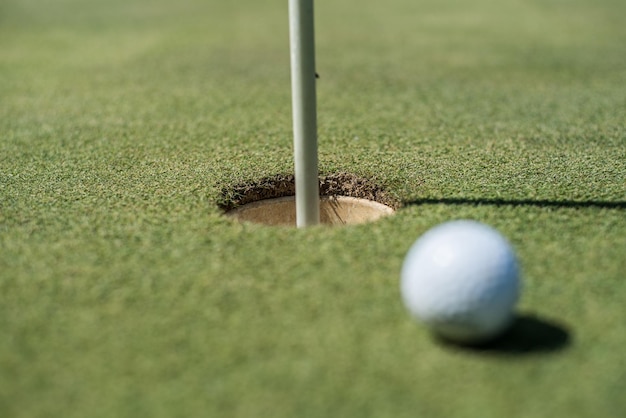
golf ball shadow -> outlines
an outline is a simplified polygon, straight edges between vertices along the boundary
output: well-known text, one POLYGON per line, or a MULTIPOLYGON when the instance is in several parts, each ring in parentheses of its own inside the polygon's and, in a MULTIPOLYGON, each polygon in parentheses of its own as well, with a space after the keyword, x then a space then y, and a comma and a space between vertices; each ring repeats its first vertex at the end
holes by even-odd
POLYGON ((534 354, 559 351, 568 347, 572 340, 570 331, 562 324, 533 315, 523 314, 518 314, 509 328, 496 338, 479 344, 461 344, 439 337, 435 337, 441 344, 447 347, 471 351, 479 353, 496 353, 514 355, 534 354))

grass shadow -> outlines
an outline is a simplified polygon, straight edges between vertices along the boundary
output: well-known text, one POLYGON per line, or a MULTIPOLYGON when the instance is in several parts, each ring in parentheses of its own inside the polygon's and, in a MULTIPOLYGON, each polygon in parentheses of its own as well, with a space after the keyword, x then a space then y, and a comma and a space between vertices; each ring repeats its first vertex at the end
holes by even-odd
POLYGON ((544 353, 559 351, 564 349, 571 345, 572 340, 571 333, 564 325, 535 316, 529 315, 519 314, 511 326, 504 334, 497 338, 485 343, 477 345, 460 345, 440 339, 439 342, 443 345, 452 348, 479 353, 492 354, 521 355, 544 353))
POLYGON ((464 205, 477 206, 483 205, 502 206, 525 206, 563 208, 590 208, 613 209, 621 210, 626 209, 626 201, 597 201, 593 200, 581 201, 538 200, 526 199, 480 199, 458 198, 428 198, 424 199, 417 199, 412 201, 404 202, 404 206, 432 204, 464 205))

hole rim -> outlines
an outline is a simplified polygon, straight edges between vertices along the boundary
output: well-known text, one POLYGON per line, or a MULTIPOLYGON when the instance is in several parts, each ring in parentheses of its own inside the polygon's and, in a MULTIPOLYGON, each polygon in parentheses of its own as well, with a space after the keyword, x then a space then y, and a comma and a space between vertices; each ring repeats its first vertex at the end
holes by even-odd
MULTIPOLYGON (((319 177, 321 225, 328 226, 354 225, 375 222, 383 218, 394 215, 401 206, 401 201, 383 187, 374 181, 362 176, 346 172, 338 172, 325 175, 319 177), (334 211, 334 216, 323 212, 334 211), (361 214, 352 216, 352 212, 361 214), (342 219, 340 213, 347 218, 342 219)), ((249 222, 261 225, 272 226, 295 226, 295 176, 291 174, 279 174, 222 188, 221 199, 218 205, 224 215, 238 222, 249 222), (254 211, 261 206, 267 205, 265 209, 271 211, 278 210, 277 206, 281 200, 285 202, 291 200, 292 208, 279 215, 284 218, 278 219, 278 214, 271 223, 252 219, 246 219, 245 211, 254 211)), ((271 215, 263 215, 264 219, 271 215)))
MULTIPOLYGON (((240 183, 222 189, 218 203, 220 210, 227 212, 243 205, 258 201, 275 198, 295 196, 295 176, 291 174, 279 174, 258 179, 240 183)), ((396 211, 402 206, 401 200, 375 181, 362 176, 346 172, 338 172, 319 177, 318 183, 321 197, 342 196, 368 200, 380 203, 391 208, 396 211)))

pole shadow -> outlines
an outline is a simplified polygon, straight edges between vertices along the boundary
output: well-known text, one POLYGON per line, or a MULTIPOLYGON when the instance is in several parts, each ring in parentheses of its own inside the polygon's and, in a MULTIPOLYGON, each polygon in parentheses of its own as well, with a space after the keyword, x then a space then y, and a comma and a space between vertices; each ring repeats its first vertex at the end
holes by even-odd
POLYGON ((555 352, 563 350, 570 346, 572 342, 571 333, 565 325, 535 315, 519 314, 511 326, 505 333, 493 340, 477 345, 459 345, 443 339, 437 339, 440 344, 450 348, 482 354, 496 354, 517 356, 535 354, 555 352))
POLYGON ((408 206, 432 204, 462 205, 477 206, 485 205, 498 206, 527 206, 549 208, 593 208, 622 210, 626 209, 626 201, 597 201, 593 200, 577 201, 542 200, 522 199, 483 199, 479 198, 475 199, 469 198, 426 198, 404 202, 404 206, 408 206))

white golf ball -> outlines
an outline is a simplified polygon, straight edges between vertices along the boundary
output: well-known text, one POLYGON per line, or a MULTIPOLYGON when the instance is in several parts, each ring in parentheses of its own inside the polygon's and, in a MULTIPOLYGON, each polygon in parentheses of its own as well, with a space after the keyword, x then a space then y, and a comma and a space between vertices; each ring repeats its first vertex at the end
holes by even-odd
POLYGON ((514 317, 514 308, 519 296, 521 286, 517 261, 513 250, 505 238, 496 230, 479 222, 462 220, 444 223, 428 231, 415 242, 407 253, 401 272, 401 292, 404 303, 414 317, 425 324, 435 333, 446 339, 462 343, 478 343, 491 339, 505 330, 511 323, 514 317))

